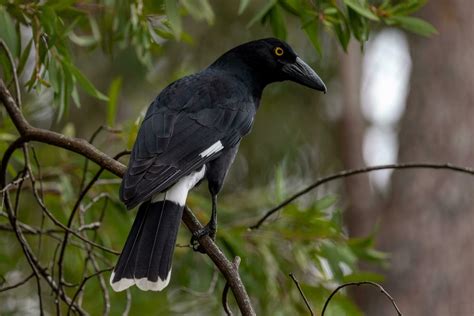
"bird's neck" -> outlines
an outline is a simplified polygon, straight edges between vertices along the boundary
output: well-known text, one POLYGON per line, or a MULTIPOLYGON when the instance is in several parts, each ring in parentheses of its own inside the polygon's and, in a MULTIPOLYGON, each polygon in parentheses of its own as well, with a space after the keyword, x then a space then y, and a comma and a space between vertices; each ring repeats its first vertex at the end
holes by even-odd
POLYGON ((240 55, 239 57, 233 55, 232 52, 228 52, 213 63, 209 68, 215 70, 222 71, 235 78, 244 84, 257 102, 257 107, 264 88, 272 81, 267 78, 267 74, 259 69, 259 65, 253 65, 252 63, 242 59, 240 55))

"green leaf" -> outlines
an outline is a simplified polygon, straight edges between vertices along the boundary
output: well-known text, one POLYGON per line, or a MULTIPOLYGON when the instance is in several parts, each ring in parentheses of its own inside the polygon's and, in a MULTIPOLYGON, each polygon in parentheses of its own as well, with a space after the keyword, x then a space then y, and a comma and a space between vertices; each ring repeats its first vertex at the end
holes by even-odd
POLYGON ((116 115, 117 111, 118 98, 120 93, 122 82, 122 77, 116 77, 112 82, 110 86, 108 91, 108 95, 109 99, 107 107, 107 122, 108 126, 115 126, 116 115))
POLYGON ((343 50, 347 52, 348 45, 350 41, 350 31, 346 31, 349 29, 344 28, 339 25, 335 27, 334 30, 343 49, 343 50))
POLYGON ((59 111, 57 117, 57 122, 59 122, 63 115, 66 109, 64 108, 68 105, 64 103, 65 97, 64 98, 65 93, 65 84, 67 80, 63 78, 65 78, 65 74, 68 74, 68 72, 65 72, 63 68, 60 68, 57 73, 57 81, 59 85, 57 94, 55 92, 54 98, 55 102, 59 107, 59 111))
POLYGON ((304 13, 304 9, 300 0, 280 0, 279 3, 279 4, 283 9, 292 14, 296 16, 300 16, 303 11, 304 13))
MULTIPOLYGON (((62 97, 63 98, 62 102, 64 103, 63 108, 66 115, 69 113, 69 109, 70 99, 72 95, 72 91, 75 84, 76 80, 72 75, 73 74, 66 71, 64 73, 65 77, 64 82, 64 89, 62 97)), ((59 115, 58 117, 58 121, 59 121, 61 117, 59 115)))
POLYGON ((311 43, 318 53, 320 56, 322 53, 322 48, 321 43, 319 38, 318 29, 319 27, 317 18, 313 16, 306 14, 307 15, 302 15, 300 19, 303 26, 302 26, 311 43))
POLYGON ((12 66, 8 57, 6 53, 4 52, 3 47, 0 46, 0 73, 3 73, 4 77, 3 80, 7 83, 11 81, 13 77, 12 66))
POLYGON ((70 32, 69 35, 69 39, 74 43, 79 46, 85 47, 89 47, 93 45, 97 42, 95 37, 91 35, 89 36, 80 36, 75 34, 74 32, 70 32))
POLYGON ((81 107, 81 104, 79 95, 78 90, 76 85, 74 85, 72 90, 71 95, 75 105, 79 108, 81 107))
POLYGON ((16 31, 14 22, 6 10, 0 5, 0 37, 6 44, 11 52, 13 56, 18 56, 19 52, 18 41, 18 36, 16 31))
POLYGON ((363 5, 360 0, 344 0, 344 3, 358 13, 363 16, 371 20, 375 21, 379 21, 379 19, 366 5, 365 0, 363 5))
POLYGON ((248 5, 250 2, 250 0, 240 0, 239 8, 238 10, 238 14, 241 15, 245 10, 248 6, 248 5))
POLYGON ((175 38, 179 39, 182 31, 182 27, 180 15, 178 5, 178 1, 176 0, 165 0, 165 11, 172 30, 174 34, 175 38))
POLYGON ((368 22, 365 18, 361 16, 354 10, 350 8, 348 8, 348 22, 350 26, 350 29, 354 35, 354 36, 358 41, 362 43, 362 44, 368 40, 369 33, 369 29, 368 22))
POLYGON ((104 101, 108 101, 108 97, 96 89, 94 85, 82 74, 80 70, 71 63, 70 62, 63 59, 63 65, 69 70, 72 75, 77 81, 82 88, 83 88, 85 92, 94 97, 95 97, 100 100, 104 101))
POLYGON ((257 22, 262 20, 270 11, 276 4, 277 2, 277 0, 268 0, 266 4, 258 11, 247 25, 247 28, 249 28, 255 24, 257 22))
POLYGON ((17 136, 12 134, 6 133, 0 133, 0 140, 3 141, 8 142, 12 142, 16 140, 17 136))
POLYGON ((406 16, 394 16, 390 18, 390 19, 403 28, 411 32, 424 36, 428 37, 439 33, 433 25, 426 21, 419 18, 406 16))
POLYGON ((56 11, 60 11, 66 9, 68 9, 70 6, 74 4, 75 0, 48 0, 44 5, 53 9, 56 11))
POLYGON ((21 54, 17 68, 17 73, 19 76, 22 72, 30 54, 31 46, 32 48, 33 39, 30 39, 27 45, 21 54))
POLYGON ((286 40, 287 34, 286 24, 281 8, 277 5, 276 5, 271 9, 270 14, 270 23, 273 33, 276 37, 281 39, 286 40))
POLYGON ((190 13, 192 17, 198 21, 205 20, 209 24, 213 24, 215 16, 211 6, 207 0, 181 0, 181 2, 188 12, 190 13))
POLYGON ((334 195, 328 195, 316 201, 313 206, 315 209, 323 211, 328 209, 332 206, 337 202, 337 197, 334 195))
POLYGON ((417 11, 423 7, 427 2, 427 0, 407 0, 405 1, 400 3, 392 7, 387 7, 387 11, 391 13, 392 15, 405 16, 409 15, 417 11))

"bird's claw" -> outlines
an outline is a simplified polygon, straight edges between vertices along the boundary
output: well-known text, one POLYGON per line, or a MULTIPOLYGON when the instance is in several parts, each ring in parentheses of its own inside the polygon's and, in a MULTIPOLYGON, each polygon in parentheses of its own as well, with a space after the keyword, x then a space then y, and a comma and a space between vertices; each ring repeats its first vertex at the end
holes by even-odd
POLYGON ((193 250, 198 252, 205 253, 205 250, 199 242, 199 239, 204 236, 207 235, 214 241, 215 241, 216 230, 211 228, 208 224, 206 226, 196 232, 192 235, 190 243, 193 250))

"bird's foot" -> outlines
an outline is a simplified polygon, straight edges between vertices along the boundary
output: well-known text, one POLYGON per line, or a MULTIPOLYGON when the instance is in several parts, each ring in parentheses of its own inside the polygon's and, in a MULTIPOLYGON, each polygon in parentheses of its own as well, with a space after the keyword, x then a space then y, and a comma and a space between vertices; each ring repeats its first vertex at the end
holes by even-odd
POLYGON ((198 252, 205 253, 205 250, 199 242, 199 239, 204 236, 207 235, 214 241, 215 241, 216 233, 216 228, 211 225, 208 224, 198 231, 194 233, 192 235, 190 243, 193 250, 198 252))

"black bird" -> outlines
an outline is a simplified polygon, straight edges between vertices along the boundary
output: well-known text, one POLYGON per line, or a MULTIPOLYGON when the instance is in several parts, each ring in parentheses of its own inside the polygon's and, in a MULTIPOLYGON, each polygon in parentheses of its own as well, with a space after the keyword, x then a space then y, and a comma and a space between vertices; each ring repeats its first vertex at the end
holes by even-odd
POLYGON ((215 238, 217 222, 216 213, 217 206, 216 199, 238 150, 241 138, 250 132, 263 90, 269 83, 290 80, 326 93, 326 87, 319 77, 293 50, 287 43, 273 38, 267 38, 246 43, 229 50, 206 69, 178 80, 166 87, 151 104, 142 123, 130 157, 128 168, 120 187, 120 197, 129 210, 140 204, 137 215, 122 252, 110 280, 112 288, 116 291, 122 291, 135 284, 142 290, 160 291, 169 284, 172 258, 181 218, 188 192, 202 180, 207 179, 212 201, 212 213, 210 221, 201 232, 193 236, 192 243, 197 246, 197 239, 206 233, 215 238))

